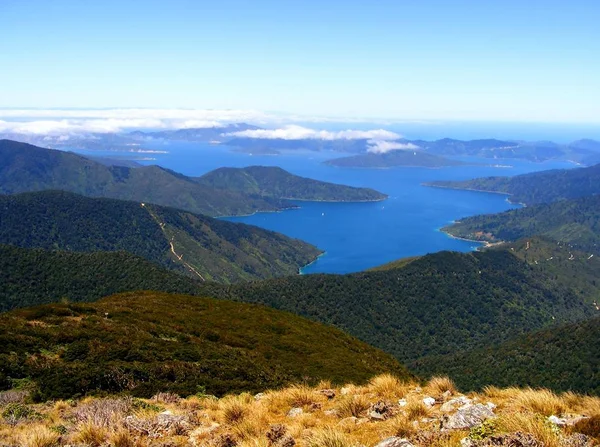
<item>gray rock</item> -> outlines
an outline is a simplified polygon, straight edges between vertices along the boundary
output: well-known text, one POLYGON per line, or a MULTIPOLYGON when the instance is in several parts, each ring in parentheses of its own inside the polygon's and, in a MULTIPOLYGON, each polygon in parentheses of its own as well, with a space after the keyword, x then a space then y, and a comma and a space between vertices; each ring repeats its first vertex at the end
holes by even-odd
POLYGON ((567 437, 562 440, 560 445, 564 447, 593 447, 594 443, 593 439, 583 434, 579 433, 576 433, 567 437))
POLYGON ((289 412, 287 414, 288 417, 295 417, 299 416, 303 414, 303 409, 300 407, 296 407, 289 410, 289 412))
POLYGON ((376 411, 373 410, 368 412, 368 417, 372 420, 377 420, 382 421, 386 419, 385 415, 376 411))
POLYGON ((445 413, 454 411, 457 408, 472 403, 471 399, 464 396, 460 396, 450 400, 446 402, 440 407, 440 411, 445 413))
POLYGON ((404 438, 394 437, 390 437, 386 439, 377 444, 375 447, 414 447, 414 445, 408 440, 404 438))
POLYGON ((477 404, 473 405, 469 404, 460 408, 457 412, 450 416, 446 416, 442 422, 442 428, 445 430, 456 430, 469 429, 481 424, 484 421, 495 416, 492 410, 483 404, 477 404))

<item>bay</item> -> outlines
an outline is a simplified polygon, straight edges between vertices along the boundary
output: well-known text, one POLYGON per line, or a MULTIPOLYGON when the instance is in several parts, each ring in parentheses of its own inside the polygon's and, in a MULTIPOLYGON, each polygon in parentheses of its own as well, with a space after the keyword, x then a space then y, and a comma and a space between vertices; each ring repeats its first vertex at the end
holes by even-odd
MULTIPOLYGON (((450 238, 439 229, 455 220, 472 215, 500 212, 520 206, 508 202, 506 195, 468 191, 460 191, 423 186, 422 183, 437 180, 458 180, 490 175, 512 175, 548 169, 574 167, 570 163, 560 162, 533 163, 516 160, 493 161, 485 159, 473 160, 488 166, 465 166, 435 169, 416 168, 368 169, 339 168, 323 165, 322 161, 344 155, 336 153, 290 152, 279 155, 252 155, 236 152, 225 146, 196 143, 157 143, 144 146, 152 150, 161 150, 169 153, 133 154, 131 156, 150 156, 156 160, 141 162, 145 164, 157 164, 190 176, 199 176, 213 169, 225 166, 240 167, 255 165, 278 166, 298 175, 336 183, 373 188, 389 195, 388 199, 380 202, 356 203, 295 202, 302 208, 275 213, 259 213, 249 216, 227 217, 226 220, 251 224, 310 242, 326 252, 318 260, 302 269, 302 273, 346 273, 364 270, 401 258, 445 250, 466 252, 478 248, 478 243, 450 238), (489 163, 496 163, 511 167, 492 167, 489 163)), ((99 153, 94 150, 93 155, 114 156, 114 152, 99 153)))

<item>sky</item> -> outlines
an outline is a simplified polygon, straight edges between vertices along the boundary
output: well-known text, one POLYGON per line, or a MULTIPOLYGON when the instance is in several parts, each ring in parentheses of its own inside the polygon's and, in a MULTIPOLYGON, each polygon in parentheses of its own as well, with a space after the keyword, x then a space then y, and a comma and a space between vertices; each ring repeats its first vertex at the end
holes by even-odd
POLYGON ((245 110, 271 114, 296 114, 307 119, 331 117, 401 120, 461 120, 566 123, 600 123, 600 3, 596 0, 497 0, 419 0, 301 0, 176 0, 162 1, 0 0, 0 108, 129 108, 245 110))

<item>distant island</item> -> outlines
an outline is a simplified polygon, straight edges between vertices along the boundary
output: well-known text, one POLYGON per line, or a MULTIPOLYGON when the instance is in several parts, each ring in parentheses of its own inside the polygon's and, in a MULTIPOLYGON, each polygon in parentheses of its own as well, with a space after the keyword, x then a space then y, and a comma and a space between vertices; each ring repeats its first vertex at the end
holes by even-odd
POLYGON ((375 168, 406 167, 422 167, 433 168, 468 165, 476 163, 469 163, 451 159, 436 155, 429 154, 420 150, 395 150, 383 153, 370 153, 339 158, 329 160, 323 163, 331 166, 359 168, 375 168))

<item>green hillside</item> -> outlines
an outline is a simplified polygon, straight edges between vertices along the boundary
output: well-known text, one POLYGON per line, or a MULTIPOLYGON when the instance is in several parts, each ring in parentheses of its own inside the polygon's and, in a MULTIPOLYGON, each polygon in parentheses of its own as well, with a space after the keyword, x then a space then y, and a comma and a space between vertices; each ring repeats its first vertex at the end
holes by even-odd
POLYGON ((423 359, 410 365, 420 374, 427 376, 443 373, 451 376, 462 390, 481 389, 491 384, 502 387, 517 386, 545 387, 557 391, 573 391, 600 396, 600 318, 595 318, 587 321, 565 325, 528 334, 499 345, 445 356, 437 356, 423 359))
POLYGON ((496 214, 475 216, 462 219, 458 222, 442 229, 451 235, 470 239, 493 242, 498 241, 514 241, 521 238, 537 235, 544 236, 553 240, 567 243, 579 250, 583 250, 591 253, 600 254, 600 196, 592 196, 571 200, 563 200, 547 204, 541 204, 496 214))
POLYGON ((438 181, 427 183, 428 186, 444 187, 448 188, 486 191, 510 194, 510 201, 517 203, 524 203, 528 205, 582 197, 600 194, 600 165, 584 168, 552 170, 526 174, 510 177, 491 177, 462 181, 438 181))
POLYGON ((278 167, 251 166, 244 168, 220 168, 210 172, 197 179, 198 183, 215 188, 249 194, 284 199, 341 202, 373 201, 384 200, 387 196, 369 188, 357 188, 309 179, 293 175, 278 167))
POLYGON ((207 295, 248 302, 262 303, 336 326, 369 343, 393 354, 402 361, 412 361, 427 355, 445 354, 501 342, 536 329, 593 316, 592 307, 578 294, 506 250, 466 253, 442 252, 418 258, 400 268, 343 275, 310 275, 277 279, 225 287, 203 285, 207 295))
POLYGON ((289 203, 269 198, 253 197, 235 192, 218 190, 196 183, 193 179, 157 166, 133 168, 121 166, 108 166, 72 153, 41 148, 27 144, 6 140, 0 140, 0 194, 10 194, 53 189, 69 191, 87 196, 139 201, 174 207, 211 216, 248 214, 258 211, 272 211, 291 206, 289 203))
POLYGON ((142 202, 174 207, 192 212, 215 216, 245 215, 260 211, 275 211, 295 206, 285 199, 339 201, 359 201, 384 200, 387 196, 371 189, 348 187, 295 176, 279 168, 263 167, 254 167, 242 169, 223 168, 199 178, 188 177, 158 166, 131 167, 97 162, 72 153, 42 148, 9 140, 0 140, 0 195, 45 190, 63 190, 93 197, 102 197, 142 202))
POLYGON ((410 167, 427 167, 431 168, 467 165, 467 163, 420 151, 406 150, 396 150, 383 153, 370 153, 338 158, 326 161, 325 163, 332 166, 344 167, 367 168, 376 168, 399 167, 403 166, 410 167))
POLYGON ((198 293, 198 282, 185 276, 161 268, 155 264, 126 252, 99 252, 87 253, 63 251, 48 251, 40 249, 28 249, 5 245, 0 245, 0 313, 16 308, 63 301, 73 302, 86 301, 95 301, 103 297, 121 292, 141 290, 150 290, 194 294, 198 293))
POLYGON ((364 382, 377 373, 390 372, 408 379, 409 373, 390 356, 355 339, 336 329, 318 324, 290 314, 260 306, 196 297, 150 292, 138 292, 110 297, 93 304, 55 304, 14 311, 0 315, 0 383, 6 390, 15 379, 28 379, 35 384, 35 397, 42 400, 71 397, 82 394, 127 392, 137 396, 149 397, 159 391, 190 395, 200 391, 219 395, 243 391, 257 392, 270 387, 278 387, 292 381, 329 379, 337 383, 364 382))
POLYGON ((310 244, 273 232, 247 225, 228 222, 180 210, 154 205, 108 199, 95 199, 59 191, 47 191, 4 196, 0 196, 0 243, 23 247, 86 252, 105 251, 126 251, 160 265, 186 274, 196 279, 228 282, 297 274, 299 268, 315 259, 320 251, 310 244))

